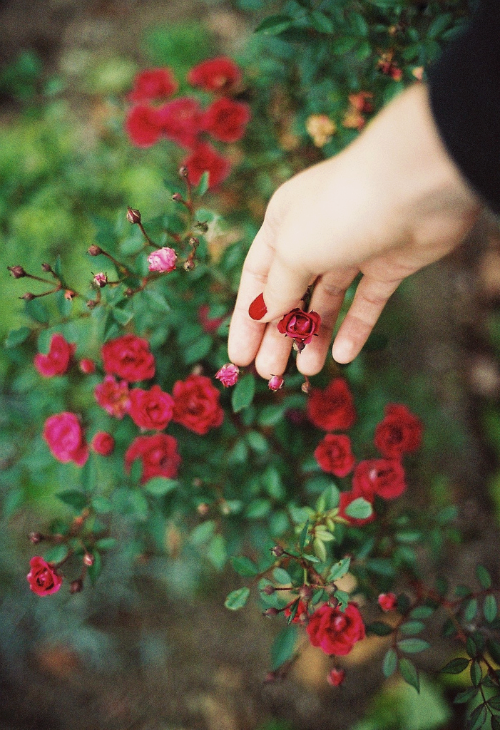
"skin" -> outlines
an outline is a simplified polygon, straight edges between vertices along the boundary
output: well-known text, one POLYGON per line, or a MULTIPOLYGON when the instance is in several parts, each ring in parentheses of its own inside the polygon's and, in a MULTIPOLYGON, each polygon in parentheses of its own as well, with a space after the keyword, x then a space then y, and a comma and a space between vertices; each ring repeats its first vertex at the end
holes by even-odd
POLYGON ((292 341, 278 332, 276 324, 283 315, 300 304, 307 287, 315 283, 309 310, 318 311, 322 318, 320 333, 297 357, 297 368, 306 376, 320 372, 328 353, 334 327, 347 289, 358 273, 362 275, 353 300, 333 343, 332 356, 338 363, 349 363, 359 353, 389 298, 404 278, 444 256, 460 243, 474 224, 482 209, 481 201, 467 183, 446 151, 434 123, 425 84, 415 84, 400 95, 381 111, 357 139, 341 153, 298 174, 277 189, 268 206, 263 224, 251 246, 245 262, 229 335, 229 357, 234 364, 245 367, 255 360, 257 370, 263 378, 284 374, 290 352, 292 341), (268 312, 260 321, 253 321, 248 314, 249 304, 262 292, 268 312))

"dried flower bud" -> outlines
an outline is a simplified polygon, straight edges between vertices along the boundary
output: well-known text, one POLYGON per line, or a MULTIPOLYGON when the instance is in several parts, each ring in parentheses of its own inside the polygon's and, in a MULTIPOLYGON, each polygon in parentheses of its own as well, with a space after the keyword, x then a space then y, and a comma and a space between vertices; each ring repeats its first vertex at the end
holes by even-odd
POLYGON ((101 254, 102 254, 102 249, 98 246, 94 244, 89 247, 88 251, 87 251, 89 255, 93 256, 97 256, 101 254))
POLYGON ((98 272, 100 273, 95 274, 93 278, 93 285, 98 288, 102 288, 106 286, 108 282, 108 278, 106 273, 102 272, 98 272))
POLYGON ((183 200, 182 195, 179 193, 174 193, 172 196, 172 200, 175 202, 182 202, 183 200))
POLYGON ((195 267, 195 263, 192 259, 188 258, 183 265, 184 270, 186 271, 190 271, 194 269, 195 267))
POLYGON ((328 596, 333 596, 338 589, 335 583, 330 583, 324 586, 325 593, 326 592, 328 596))
POLYGON ((281 376, 275 375, 273 375, 268 382, 268 386, 270 390, 276 391, 282 388, 284 384, 284 380, 281 376))
POLYGON ((95 560, 94 556, 89 553, 85 553, 83 557, 83 564, 89 567, 93 565, 95 560))
POLYGON ((304 584, 301 588, 299 594, 300 598, 305 602, 306 602, 310 601, 313 595, 313 589, 308 585, 304 584))
POLYGON ((329 604, 332 608, 336 608, 339 606, 339 602, 340 603, 338 599, 334 597, 331 597, 328 602, 328 606, 329 604))
POLYGON ((139 210, 128 207, 126 217, 128 221, 132 224, 140 224, 141 222, 141 214, 139 210))
POLYGON ((29 537, 30 542, 33 544, 37 544, 41 542, 44 538, 44 536, 39 532, 31 532, 28 537, 29 537))
POLYGON ((271 550, 271 554, 276 557, 281 557, 284 553, 284 549, 279 545, 275 545, 271 550))
POLYGON ((95 300, 91 299, 89 300, 87 300, 86 304, 87 308, 92 310, 99 303, 95 300))
POLYGON ((302 393, 303 391, 305 394, 309 394, 311 390, 311 385, 308 379, 307 378, 301 386, 302 393))
POLYGON ((22 299, 26 301, 31 301, 36 298, 36 295, 30 292, 27 292, 22 296, 19 298, 22 299))
POLYGON ((190 237, 188 243, 193 247, 195 248, 200 245, 199 244, 200 242, 198 238, 194 237, 190 237))
POLYGON ((179 170, 179 175, 184 178, 186 178, 188 175, 188 170, 186 166, 182 166, 179 170))
POLYGON ((197 512, 202 516, 204 516, 208 513, 209 509, 209 505, 206 503, 200 503, 197 507, 197 512))
POLYGON ((27 274, 23 267, 19 265, 15 265, 17 266, 7 267, 7 268, 15 279, 26 277, 28 275, 27 274))
POLYGON ((68 289, 66 289, 64 293, 64 298, 69 301, 72 301, 75 296, 76 296, 76 292, 72 290, 68 289))
POLYGON ((279 614, 279 610, 273 607, 270 607, 263 612, 263 615, 267 617, 275 616, 279 614))
POLYGON ((275 591, 275 587, 271 584, 267 584, 261 590, 262 593, 268 596, 272 595, 275 591))
POLYGON ((206 233, 207 232, 209 227, 207 222, 196 221, 194 224, 194 227, 199 229, 200 230, 204 233, 206 233))
POLYGON ((70 585, 70 593, 73 594, 81 592, 83 589, 83 580, 81 579, 77 579, 73 581, 72 581, 70 585))
POLYGON ((50 273, 52 272, 52 268, 50 264, 46 263, 42 263, 41 267, 43 272, 50 273))

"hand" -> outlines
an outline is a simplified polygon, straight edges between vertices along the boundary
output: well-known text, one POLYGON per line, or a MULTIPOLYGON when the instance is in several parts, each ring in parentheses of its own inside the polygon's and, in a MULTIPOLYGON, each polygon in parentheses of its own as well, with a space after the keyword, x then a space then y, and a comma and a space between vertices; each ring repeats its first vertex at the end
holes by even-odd
POLYGON ((297 367, 305 375, 313 375, 320 371, 326 358, 334 327, 347 289, 358 274, 362 274, 355 296, 334 341, 332 355, 338 363, 348 363, 360 352, 388 299, 405 277, 442 257, 462 241, 481 211, 481 204, 448 155, 440 139, 431 114, 426 85, 417 83, 398 97, 379 113, 358 139, 341 153, 294 176, 277 190, 270 201, 263 224, 250 249, 245 262, 229 335, 229 357, 235 365, 246 366, 255 359, 257 371, 265 378, 284 373, 291 348, 291 340, 278 332, 276 324, 283 315, 299 305, 309 285, 315 285, 309 309, 318 312, 323 318, 319 334, 297 357, 297 367), (258 321, 252 320, 248 312, 250 304, 261 292, 268 312, 258 321))

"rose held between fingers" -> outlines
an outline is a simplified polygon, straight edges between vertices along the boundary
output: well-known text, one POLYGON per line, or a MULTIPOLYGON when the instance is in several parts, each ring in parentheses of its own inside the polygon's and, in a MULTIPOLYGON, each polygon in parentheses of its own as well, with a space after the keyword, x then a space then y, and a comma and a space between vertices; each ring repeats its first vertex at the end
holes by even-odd
POLYGON ((314 311, 306 312, 299 308, 295 308, 285 315, 280 321, 277 326, 279 332, 287 336, 291 337, 298 346, 300 350, 312 341, 313 336, 317 335, 321 321, 320 315, 314 311))

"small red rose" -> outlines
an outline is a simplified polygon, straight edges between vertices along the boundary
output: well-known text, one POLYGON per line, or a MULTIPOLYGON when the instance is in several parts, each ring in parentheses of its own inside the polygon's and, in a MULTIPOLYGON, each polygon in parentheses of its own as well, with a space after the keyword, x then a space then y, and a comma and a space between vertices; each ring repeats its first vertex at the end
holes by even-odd
POLYGON ((385 409, 384 419, 376 426, 374 443, 384 457, 391 458, 400 458, 403 454, 416 451, 421 445, 423 426, 419 418, 410 412, 406 406, 399 404, 389 404, 385 409))
POLYGON ((305 345, 309 344, 312 340, 313 336, 317 335, 321 321, 320 315, 314 311, 306 312, 299 308, 295 308, 285 315, 280 321, 277 326, 279 332, 292 338, 298 347, 300 352, 305 345))
POLYGON ((356 416, 354 406, 354 400, 347 383, 343 378, 336 378, 323 390, 316 388, 311 388, 307 403, 307 414, 313 425, 326 431, 347 430, 354 424, 356 416))
POLYGON ((142 469, 141 484, 145 483, 154 477, 161 476, 172 479, 176 478, 181 460, 177 450, 177 440, 172 436, 165 434, 158 434, 151 436, 140 436, 135 439, 125 453, 125 468, 128 473, 133 463, 136 459, 140 459, 142 463, 142 469))
POLYGON ((94 393, 97 403, 113 417, 120 419, 127 413, 130 405, 129 386, 126 380, 117 381, 112 375, 106 375, 101 383, 95 387, 94 393))
POLYGON ((393 611, 397 606, 397 596, 393 593, 388 593, 386 594, 380 594, 377 599, 380 607, 384 612, 393 611))
POLYGON ((174 400, 169 394, 161 390, 160 385, 155 385, 149 390, 144 390, 139 388, 131 389, 129 393, 130 400, 130 404, 128 412, 135 424, 141 428, 148 429, 163 430, 171 421, 173 414, 174 400))
POLYGON ((215 139, 222 142, 230 143, 240 140, 244 135, 246 126, 251 117, 250 110, 247 104, 235 101, 226 97, 222 97, 211 104, 206 111, 201 122, 202 129, 207 132, 215 139))
POLYGON ((399 461, 395 459, 373 459, 359 462, 355 469, 353 477, 353 493, 366 499, 371 502, 376 495, 387 500, 394 499, 400 496, 406 490, 405 472, 403 467, 399 461))
POLYGON ((204 172, 209 172, 209 184, 210 188, 216 187, 229 175, 231 168, 231 163, 227 158, 221 155, 209 144, 200 142, 194 149, 190 156, 184 160, 183 165, 187 168, 189 180, 194 186, 199 183, 204 172))
POLYGON ((125 120, 125 130, 132 144, 138 147, 145 148, 152 146, 161 139, 162 131, 162 127, 158 115, 158 111, 156 108, 142 104, 138 104, 130 109, 125 120))
POLYGON ((83 430, 79 419, 74 413, 68 412, 62 412, 48 418, 45 422, 43 432, 43 436, 49 447, 54 457, 62 463, 73 461, 79 466, 83 466, 88 458, 88 447, 85 441, 83 430))
POLYGON ((177 91, 178 85, 170 69, 166 68, 149 68, 142 71, 135 76, 133 90, 128 96, 128 99, 133 102, 147 102, 167 98, 177 91))
POLYGON ((199 104, 196 99, 189 97, 179 97, 159 108, 157 118, 163 135, 172 141, 184 147, 191 148, 195 147, 198 140, 198 136, 202 128, 202 119, 203 113, 199 104))
POLYGON ((338 668, 334 667, 327 676, 327 681, 330 685, 334 687, 339 686, 344 682, 345 678, 345 670, 338 668))
POLYGON ((103 456, 107 456, 114 452, 115 445, 115 441, 112 435, 106 432, 103 431, 96 433, 91 442, 91 447, 94 452, 103 456))
POLYGON ((350 602, 344 612, 339 609, 324 605, 319 608, 310 616, 307 631, 311 644, 322 649, 324 653, 330 655, 334 654, 340 656, 347 655, 352 649, 355 643, 365 638, 365 626, 357 605, 350 602))
POLYGON ((135 382, 152 378, 155 373, 155 359, 150 351, 148 341, 133 334, 127 334, 104 343, 102 350, 104 369, 107 374, 113 374, 129 382, 135 382))
POLYGON ((338 477, 343 477, 350 473, 354 466, 355 462, 355 458, 351 450, 351 441, 347 435, 339 434, 327 434, 314 451, 315 458, 322 470, 328 473, 331 473, 338 477))
POLYGON ((222 56, 206 60, 195 66, 189 71, 187 79, 192 86, 199 87, 206 91, 215 92, 227 93, 236 87, 239 83, 241 79, 241 73, 237 65, 228 57, 222 56))
POLYGON ((189 376, 183 381, 177 381, 174 385, 172 392, 174 400, 174 409, 173 420, 200 435, 204 435, 211 429, 221 425, 224 418, 224 412, 219 402, 220 393, 208 377, 194 374, 189 376))
POLYGON ((60 589, 63 579, 52 566, 39 556, 34 556, 30 561, 30 570, 27 575, 27 579, 33 592, 40 596, 45 596, 55 593, 60 589))
POLYGON ((76 348, 76 344, 69 344, 61 334, 57 333, 52 335, 49 348, 49 352, 45 354, 40 353, 35 356, 34 360, 34 364, 39 373, 44 377, 51 377, 64 374, 67 371, 76 348))

